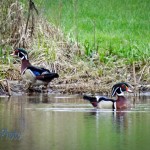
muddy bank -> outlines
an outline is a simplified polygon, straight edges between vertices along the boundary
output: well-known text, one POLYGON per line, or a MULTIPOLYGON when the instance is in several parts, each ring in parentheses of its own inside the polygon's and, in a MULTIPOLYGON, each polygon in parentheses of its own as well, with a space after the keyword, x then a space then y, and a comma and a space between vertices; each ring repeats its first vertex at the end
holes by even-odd
MULTIPOLYGON (((71 94, 79 94, 88 93, 95 94, 97 93, 105 95, 110 95, 111 91, 111 89, 112 85, 110 84, 105 85, 96 83, 94 82, 84 83, 86 82, 69 83, 63 84, 57 83, 51 83, 47 89, 46 89, 43 87, 35 87, 29 90, 30 89, 26 90, 24 87, 24 85, 22 82, 18 81, 8 81, 9 84, 2 82, 0 84, 0 95, 12 95, 28 93, 34 93, 32 92, 39 93, 49 93, 47 94, 54 93, 71 94)), ((139 85, 133 88, 134 92, 139 93, 150 92, 150 85, 139 85)))
MULTIPOLYGON (((89 93, 96 94, 94 93, 99 93, 105 95, 109 95, 111 93, 111 89, 109 85, 107 87, 106 85, 100 86, 93 84, 91 85, 87 83, 82 83, 84 84, 80 83, 82 84, 70 84, 62 85, 64 84, 60 85, 55 85, 52 87, 51 85, 51 89, 56 90, 62 93, 76 94, 89 93)), ((150 92, 150 85, 141 85, 137 87, 136 90, 134 88, 134 92, 142 93, 146 92, 150 92)))

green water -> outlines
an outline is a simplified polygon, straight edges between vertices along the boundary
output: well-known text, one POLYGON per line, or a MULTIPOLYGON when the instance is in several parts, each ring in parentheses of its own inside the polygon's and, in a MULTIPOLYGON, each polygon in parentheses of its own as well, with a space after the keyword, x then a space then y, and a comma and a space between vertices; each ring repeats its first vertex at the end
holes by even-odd
POLYGON ((122 112, 115 112, 108 110, 105 111, 93 109, 89 103, 85 101, 79 96, 46 95, 42 95, 18 96, 12 97, 9 99, 6 97, 0 97, 0 150, 69 150, 99 150, 97 149, 106 150, 149 150, 150 128, 149 130, 150 120, 150 99, 149 95, 134 99, 133 96, 129 98, 132 108, 126 111, 122 112), (11 132, 15 133, 15 137, 11 137, 9 136, 11 132), (136 103, 133 103, 133 100, 136 100, 136 103), (2 131, 4 133, 5 130, 5 134, 2 135, 2 131))

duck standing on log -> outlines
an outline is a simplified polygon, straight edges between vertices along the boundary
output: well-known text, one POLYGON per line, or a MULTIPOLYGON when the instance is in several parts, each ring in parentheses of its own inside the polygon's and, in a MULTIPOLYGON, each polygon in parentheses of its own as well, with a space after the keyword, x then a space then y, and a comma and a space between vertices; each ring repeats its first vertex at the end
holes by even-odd
POLYGON ((32 66, 29 60, 28 55, 28 54, 24 49, 20 48, 16 48, 12 54, 10 55, 17 57, 19 57, 21 60, 21 76, 24 82, 25 80, 27 87, 28 88, 32 88, 30 87, 35 86, 39 85, 37 86, 43 85, 47 86, 51 80, 52 81, 54 78, 58 78, 60 76, 57 73, 53 72, 51 72, 47 69, 34 66, 32 66))
POLYGON ((108 109, 119 110, 123 110, 127 108, 128 107, 127 100, 124 96, 124 92, 131 92, 133 91, 129 88, 131 87, 128 83, 123 82, 115 84, 112 88, 112 96, 117 96, 117 99, 112 99, 100 96, 91 96, 85 95, 84 94, 83 99, 90 101, 90 102, 93 106, 93 107, 101 109, 108 109))

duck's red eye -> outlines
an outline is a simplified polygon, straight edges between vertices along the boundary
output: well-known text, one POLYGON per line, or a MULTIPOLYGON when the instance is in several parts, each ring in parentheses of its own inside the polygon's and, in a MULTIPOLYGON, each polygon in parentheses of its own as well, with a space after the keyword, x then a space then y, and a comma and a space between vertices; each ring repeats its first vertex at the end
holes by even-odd
POLYGON ((122 85, 121 86, 122 90, 126 90, 126 86, 124 84, 122 85))
POLYGON ((123 88, 126 86, 124 84, 120 86, 123 88))
POLYGON ((16 56, 18 54, 19 50, 15 50, 14 54, 15 53, 16 56))

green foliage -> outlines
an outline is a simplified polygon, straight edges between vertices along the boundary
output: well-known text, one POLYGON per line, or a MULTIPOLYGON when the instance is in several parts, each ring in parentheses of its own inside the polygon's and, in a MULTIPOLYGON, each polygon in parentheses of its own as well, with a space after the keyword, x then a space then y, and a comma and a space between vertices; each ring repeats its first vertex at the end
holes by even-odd
POLYGON ((4 79, 6 76, 6 72, 7 68, 6 70, 7 67, 5 66, 10 65, 12 64, 10 63, 12 58, 10 56, 10 47, 9 46, 5 46, 6 49, 3 53, 3 49, 0 45, 0 79, 4 79))
POLYGON ((1 4, 0 11, 1 16, 0 19, 0 66, 2 69, 3 65, 10 65, 11 59, 10 54, 12 50, 12 48, 17 40, 18 40, 19 35, 18 33, 22 30, 19 30, 19 23, 21 26, 21 18, 23 18, 22 14, 23 6, 23 5, 19 4, 21 3, 15 0, 11 0, 5 1, 6 0, 1 0, 0 3, 1 4))
POLYGON ((150 47, 149 43, 150 39, 150 30, 149 26, 150 22, 150 14, 149 7, 150 9, 150 4, 148 0, 143 1, 139 0, 116 0, 112 1, 106 0, 97 0, 93 1, 89 0, 84 0, 80 1, 76 0, 55 0, 57 1, 47 0, 42 1, 36 0, 39 2, 44 14, 46 15, 49 21, 60 27, 65 31, 66 35, 69 34, 73 39, 77 40, 80 44, 84 46, 85 54, 89 57, 96 52, 99 54, 99 61, 106 62, 113 57, 114 55, 116 59, 120 59, 125 58, 130 64, 134 61, 144 61, 150 58, 150 47))
POLYGON ((10 50, 11 50, 10 46, 5 46, 5 50, 3 49, 4 48, 0 46, 0 65, 3 64, 10 64, 11 57, 10 56, 10 50), (4 52, 2 51, 4 50, 4 52))

